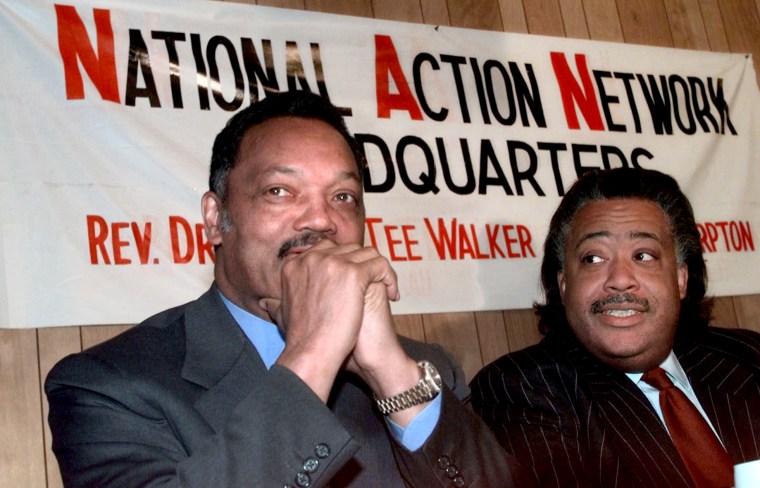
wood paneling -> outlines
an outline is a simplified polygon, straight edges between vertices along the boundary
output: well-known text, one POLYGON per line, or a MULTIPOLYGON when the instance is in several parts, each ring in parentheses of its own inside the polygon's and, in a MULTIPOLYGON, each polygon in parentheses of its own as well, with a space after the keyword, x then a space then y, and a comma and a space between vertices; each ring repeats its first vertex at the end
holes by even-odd
POLYGON ((618 11, 626 43, 671 47, 673 44, 671 32, 668 24, 666 11, 661 0, 617 0, 618 11))
POLYGON ((452 1, 448 0, 448 9, 452 26, 485 30, 501 31, 501 21, 498 2, 495 0, 468 0, 452 1))
POLYGON ((665 0, 664 4, 666 9, 671 30, 674 47, 704 50, 710 50, 710 45, 708 39, 702 14, 698 0, 665 0))
POLYGON ((487 311, 485 312, 476 312, 475 317, 481 356, 483 365, 488 364, 504 354, 504 351, 509 350, 509 343, 507 335, 507 328, 505 324, 505 318, 501 311, 487 311))
POLYGON ((732 328, 738 327, 738 321, 734 304, 734 300, 730 297, 721 297, 715 299, 713 313, 713 318, 712 323, 718 326, 732 328))
POLYGON ((564 26, 565 36, 569 38, 585 39, 589 39, 589 32, 585 16, 582 0, 559 0, 560 9, 564 26))
POLYGON ((561 12, 558 0, 534 0, 523 2, 528 29, 530 34, 564 37, 565 31, 561 12))
POLYGON ((624 40, 622 28, 615 3, 608 0, 584 0, 584 10, 589 33, 591 39, 600 41, 621 42, 624 40))
POLYGON ((429 314, 423 316, 425 335, 427 342, 440 344, 452 353, 461 364, 463 368, 468 382, 483 366, 478 339, 478 335, 474 313, 470 312, 429 314))
POLYGON ((760 332, 760 322, 757 317, 760 317, 760 295, 747 295, 743 296, 734 297, 734 302, 736 311, 738 327, 750 329, 760 332))
POLYGON ((22 330, 0 330, 0 432, 4 433, 0 446, 0 485, 9 487, 32 486, 45 486, 46 481, 45 454, 41 409, 40 378, 38 366, 36 331, 32 329, 22 330))
MULTIPOLYGON (((384 0, 229 0, 235 2, 413 22, 509 32, 516 32, 727 52, 753 53, 756 69, 760 58, 760 0, 400 0, 395 2, 384 0)), ((42 393, 42 383, 51 366, 63 356, 98 343, 128 329, 128 325, 28 330, 0 330, 0 430, 4 435, 0 448, 0 487, 61 487, 56 463, 49 450, 50 439, 46 424, 47 406, 42 393)), ((508 352, 536 343, 540 339, 533 310, 514 310, 397 316, 394 322, 399 333, 420 340, 441 344, 450 350, 463 365, 468 379, 485 364, 508 352)), ((714 323, 726 327, 742 327, 760 330, 760 295, 717 298, 714 323)))
POLYGON ((524 33, 528 33, 528 28, 523 5, 522 0, 499 0, 499 7, 501 15, 501 20, 503 31, 507 32, 524 33))

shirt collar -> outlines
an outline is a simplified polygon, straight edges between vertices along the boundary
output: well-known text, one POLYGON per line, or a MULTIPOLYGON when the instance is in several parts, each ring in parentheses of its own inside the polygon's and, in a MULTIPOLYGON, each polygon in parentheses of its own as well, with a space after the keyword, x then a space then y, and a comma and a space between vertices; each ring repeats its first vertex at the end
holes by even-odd
MULTIPOLYGON (((686 374, 672 350, 671 350, 667 357, 659 366, 667 372, 669 377, 682 389, 690 389, 690 384, 686 374)), ((635 384, 638 384, 644 372, 638 372, 636 373, 625 373, 635 384)))
POLYGON ((223 302, 246 336, 257 350, 268 370, 281 354, 284 348, 285 342, 280 329, 274 324, 264 320, 243 309, 232 302, 219 290, 219 294, 223 302))

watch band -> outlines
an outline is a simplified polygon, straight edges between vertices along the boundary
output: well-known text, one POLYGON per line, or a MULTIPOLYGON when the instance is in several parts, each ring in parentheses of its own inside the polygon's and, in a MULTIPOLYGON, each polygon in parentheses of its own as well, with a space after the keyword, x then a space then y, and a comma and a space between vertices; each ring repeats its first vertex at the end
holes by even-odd
POLYGON ((440 376, 436 368, 429 361, 420 361, 418 364, 422 372, 423 376, 415 386, 405 391, 391 397, 384 399, 379 399, 375 398, 378 408, 383 415, 388 415, 429 401, 435 398, 439 393, 441 389, 442 383, 440 376))

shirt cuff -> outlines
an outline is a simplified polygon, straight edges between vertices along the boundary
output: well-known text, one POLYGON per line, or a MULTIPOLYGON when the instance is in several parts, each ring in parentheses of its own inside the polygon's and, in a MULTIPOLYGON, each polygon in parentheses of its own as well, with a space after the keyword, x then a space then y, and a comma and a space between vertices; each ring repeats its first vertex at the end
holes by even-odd
POLYGON ((405 429, 394 422, 387 416, 386 421, 394 438, 404 446, 408 451, 415 451, 425 443, 432 433, 436 426, 440 416, 443 395, 439 394, 418 414, 414 418, 405 429))

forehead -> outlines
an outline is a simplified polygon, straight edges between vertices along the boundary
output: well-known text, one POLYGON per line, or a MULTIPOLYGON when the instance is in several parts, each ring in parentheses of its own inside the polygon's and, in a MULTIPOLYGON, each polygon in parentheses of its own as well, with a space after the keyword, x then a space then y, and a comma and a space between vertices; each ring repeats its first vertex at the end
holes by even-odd
POLYGON ((663 210, 655 202, 639 199, 610 199, 593 201, 587 204, 576 213, 572 221, 567 245, 576 245, 581 241, 598 237, 633 238, 654 237, 662 241, 670 237, 669 221, 663 210))
POLYGON ((266 170, 277 167, 284 170, 291 171, 325 166, 334 167, 339 171, 361 176, 354 155, 345 139, 335 128, 322 120, 287 116, 269 119, 248 129, 241 142, 236 166, 244 166, 251 170, 266 170))

